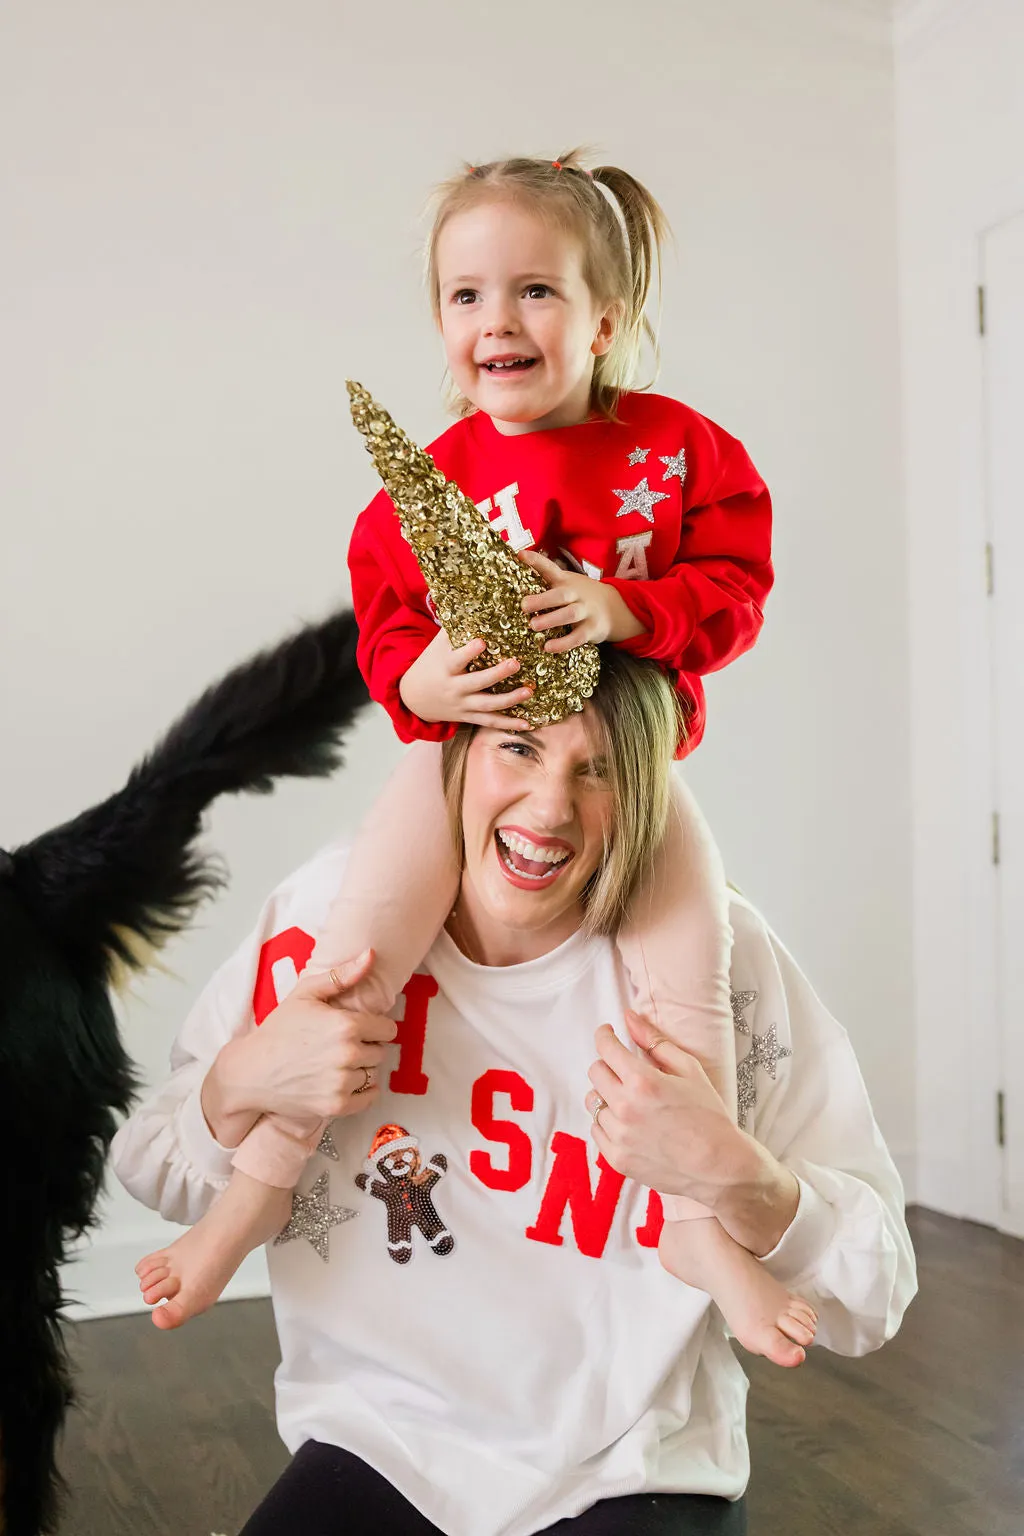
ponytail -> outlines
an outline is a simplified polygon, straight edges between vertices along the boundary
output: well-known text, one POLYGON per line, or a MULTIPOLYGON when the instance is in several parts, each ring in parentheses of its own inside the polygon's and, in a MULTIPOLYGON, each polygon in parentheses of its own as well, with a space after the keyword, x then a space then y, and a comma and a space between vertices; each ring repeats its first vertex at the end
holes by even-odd
POLYGON ((629 262, 630 290, 625 314, 609 352, 595 361, 595 394, 603 390, 613 399, 612 414, 620 394, 634 385, 645 339, 651 346, 655 375, 661 362, 657 324, 652 324, 646 310, 652 286, 656 282, 657 308, 659 322, 662 296, 661 253, 670 233, 668 221, 660 204, 643 184, 628 172, 614 165, 596 166, 591 174, 595 183, 604 188, 614 201, 622 222, 629 262))

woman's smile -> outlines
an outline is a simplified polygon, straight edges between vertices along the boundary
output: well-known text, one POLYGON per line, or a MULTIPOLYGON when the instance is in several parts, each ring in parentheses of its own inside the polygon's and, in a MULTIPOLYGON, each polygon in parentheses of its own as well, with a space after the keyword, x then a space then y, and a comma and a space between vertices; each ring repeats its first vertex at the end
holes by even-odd
POLYGON ((494 840, 499 866, 507 881, 521 889, 536 889, 553 885, 575 857, 575 848, 564 839, 545 837, 529 832, 518 826, 505 824, 495 831, 494 840))

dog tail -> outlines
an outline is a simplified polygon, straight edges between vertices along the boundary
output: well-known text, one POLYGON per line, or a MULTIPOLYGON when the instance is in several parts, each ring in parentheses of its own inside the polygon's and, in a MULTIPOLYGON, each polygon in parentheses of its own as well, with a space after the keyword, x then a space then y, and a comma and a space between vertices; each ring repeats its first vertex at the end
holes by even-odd
POLYGON ((297 632, 290 639, 236 667, 195 702, 132 773, 123 788, 103 802, 13 853, 16 887, 67 955, 88 962, 99 954, 106 957, 108 978, 116 962, 136 967, 145 964, 147 952, 186 925, 201 900, 222 885, 224 876, 213 859, 194 848, 204 810, 217 796, 240 791, 268 793, 279 776, 325 776, 340 763, 342 736, 369 698, 356 664, 357 626, 347 609, 297 632))

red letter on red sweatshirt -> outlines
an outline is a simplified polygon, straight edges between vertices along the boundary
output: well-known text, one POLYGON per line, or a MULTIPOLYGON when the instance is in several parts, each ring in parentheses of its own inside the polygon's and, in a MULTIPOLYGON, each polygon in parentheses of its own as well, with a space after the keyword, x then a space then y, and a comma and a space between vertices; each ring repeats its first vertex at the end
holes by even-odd
POLYGON ((253 1009, 255 1022, 258 1026, 277 1007, 279 1000, 274 982, 273 967, 280 959, 291 958, 297 974, 301 974, 313 951, 315 940, 299 927, 293 926, 273 936, 263 944, 259 957, 253 995, 253 1009))
POLYGON ((564 1211, 569 1206, 577 1248, 586 1256, 600 1258, 606 1244, 624 1178, 607 1164, 602 1155, 598 1156, 599 1181, 596 1192, 592 1192, 587 1143, 583 1139, 557 1131, 552 1138, 551 1147, 554 1158, 535 1225, 526 1230, 526 1236, 535 1241, 561 1245, 563 1241, 559 1229, 564 1211))
POLYGON ((399 1021, 396 1042, 399 1048, 398 1066, 390 1074, 389 1087, 392 1092, 422 1096, 428 1091, 429 1079, 422 1069, 429 1000, 438 993, 438 983, 431 975, 413 974, 403 989, 405 1008, 403 1018, 399 1021))
POLYGON ((509 1160, 506 1168, 496 1167, 489 1154, 480 1150, 471 1151, 469 1158, 470 1171, 489 1189, 512 1191, 522 1188, 529 1180, 532 1168, 532 1146, 528 1135, 515 1121, 494 1119, 494 1098, 499 1093, 508 1095, 511 1109, 518 1111, 531 1111, 534 1103, 534 1093, 531 1087, 516 1071, 492 1068, 475 1081, 472 1089, 471 1112, 472 1123, 488 1140, 507 1143, 509 1160))

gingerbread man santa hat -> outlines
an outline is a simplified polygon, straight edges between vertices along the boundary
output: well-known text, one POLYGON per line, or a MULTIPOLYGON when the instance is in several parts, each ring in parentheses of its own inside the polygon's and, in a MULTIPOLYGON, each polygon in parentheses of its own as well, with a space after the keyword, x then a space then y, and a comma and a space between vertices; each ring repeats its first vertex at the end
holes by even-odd
POLYGON ((552 724, 583 708, 598 682, 600 666, 598 648, 590 643, 555 655, 544 651, 545 641, 568 632, 564 627, 542 632, 532 631, 521 606, 522 597, 547 590, 535 573, 517 556, 455 482, 448 479, 425 451, 419 448, 360 384, 348 381, 351 413, 399 516, 403 534, 415 554, 440 621, 455 649, 478 637, 485 640, 487 649, 469 664, 469 670, 482 670, 509 656, 520 660, 520 671, 492 692, 507 692, 528 684, 535 690, 529 699, 507 710, 535 727, 552 724))
POLYGON ((418 1138, 412 1135, 402 1126, 395 1124, 386 1124, 379 1127, 375 1134, 368 1154, 364 1164, 364 1170, 367 1176, 372 1178, 377 1170, 377 1163, 383 1155, 391 1155, 405 1149, 416 1149, 418 1145, 418 1138))

